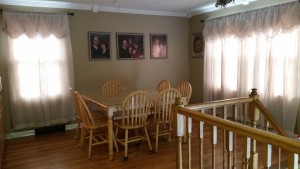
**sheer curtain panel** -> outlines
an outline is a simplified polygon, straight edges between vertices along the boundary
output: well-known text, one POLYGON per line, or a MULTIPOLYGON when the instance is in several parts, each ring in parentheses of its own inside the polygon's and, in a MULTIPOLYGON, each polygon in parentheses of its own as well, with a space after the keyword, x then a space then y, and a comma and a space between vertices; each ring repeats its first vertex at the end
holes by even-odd
POLYGON ((69 33, 68 18, 68 14, 33 13, 29 12, 15 12, 3 11, 5 29, 8 35, 9 49, 9 58, 8 69, 11 101, 10 99, 11 108, 10 106, 13 128, 16 130, 28 128, 35 128, 65 123, 74 120, 74 114, 69 93, 69 86, 73 86, 73 63, 71 51, 71 47, 69 33))
POLYGON ((294 130, 300 98, 300 32, 300 2, 295 2, 247 12, 209 20, 205 22, 205 26, 203 32, 205 43, 204 74, 204 100, 206 101, 246 96, 250 94, 251 88, 257 88, 260 94, 260 98, 278 121, 286 129, 290 131, 294 130))

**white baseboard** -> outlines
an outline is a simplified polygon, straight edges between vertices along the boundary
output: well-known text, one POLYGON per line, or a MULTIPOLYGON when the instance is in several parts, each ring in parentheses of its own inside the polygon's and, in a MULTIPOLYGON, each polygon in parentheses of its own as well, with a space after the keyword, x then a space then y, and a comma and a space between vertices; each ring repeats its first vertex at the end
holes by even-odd
MULTIPOLYGON (((35 134, 35 130, 25 130, 23 131, 12 132, 7 134, 6 135, 6 139, 12 139, 24 137, 30 136, 34 136, 35 134)), ((77 126, 77 124, 75 123, 73 124, 69 124, 65 125, 65 129, 67 130, 71 130, 76 128, 77 126)))

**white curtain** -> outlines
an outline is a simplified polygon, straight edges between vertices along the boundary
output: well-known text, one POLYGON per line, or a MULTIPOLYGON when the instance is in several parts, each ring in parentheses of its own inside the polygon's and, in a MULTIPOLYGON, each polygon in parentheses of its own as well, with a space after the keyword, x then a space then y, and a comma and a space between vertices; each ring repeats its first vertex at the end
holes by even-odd
POLYGON ((73 63, 71 51, 70 36, 69 38, 68 14, 62 14, 35 13, 27 12, 14 12, 4 11, 3 14, 5 29, 8 34, 9 50, 9 56, 8 71, 9 75, 11 112, 13 127, 16 130, 28 128, 35 128, 64 123, 74 120, 74 114, 72 107, 69 91, 69 87, 73 85, 73 63))
POLYGON ((205 101, 248 96, 252 88, 257 88, 261 99, 277 120, 286 130, 293 131, 296 120, 297 112, 299 106, 300 94, 300 2, 296 2, 276 6, 210 20, 206 21, 203 33, 205 41, 204 76, 204 99, 205 101))

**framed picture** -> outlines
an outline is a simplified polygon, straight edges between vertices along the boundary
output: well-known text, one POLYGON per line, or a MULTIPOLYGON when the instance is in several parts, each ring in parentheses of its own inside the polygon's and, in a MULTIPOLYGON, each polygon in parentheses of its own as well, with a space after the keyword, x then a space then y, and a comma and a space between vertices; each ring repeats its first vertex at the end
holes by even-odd
POLYGON ((144 59, 144 34, 140 33, 117 33, 117 53, 118 59, 144 59))
POLYGON ((102 32, 88 32, 89 48, 89 59, 92 60, 107 60, 111 59, 110 42, 110 33, 102 32))
POLYGON ((203 58, 204 56, 204 47, 205 45, 202 33, 194 33, 196 34, 192 34, 192 57, 199 58, 203 58))
POLYGON ((150 34, 150 58, 153 59, 166 59, 167 57, 167 34, 150 34))

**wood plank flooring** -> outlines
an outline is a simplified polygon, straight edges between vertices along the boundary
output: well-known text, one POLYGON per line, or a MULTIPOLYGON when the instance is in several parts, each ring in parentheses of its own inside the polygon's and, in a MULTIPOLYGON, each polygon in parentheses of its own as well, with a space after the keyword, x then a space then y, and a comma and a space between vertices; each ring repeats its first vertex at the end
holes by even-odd
MULTIPOLYGON (((28 137, 8 140, 6 142, 2 167, 4 169, 97 169, 155 169, 174 169, 176 165, 176 139, 174 136, 171 142, 160 138, 159 145, 159 152, 149 155, 147 143, 145 142, 137 146, 134 144, 130 144, 129 149, 129 162, 123 162, 122 159, 124 152, 123 146, 119 145, 120 151, 121 152, 115 153, 115 160, 111 162, 108 158, 108 149, 106 144, 94 147, 92 153, 92 158, 88 161, 87 152, 87 143, 83 151, 78 146, 78 140, 74 140, 74 136, 75 130, 60 132, 45 135, 28 137)), ((204 161, 206 169, 211 169, 211 127, 206 125, 205 129, 204 152, 204 161)), ((194 134, 192 140, 192 168, 198 168, 198 133, 196 128, 198 123, 194 123, 194 134)), ((222 139, 223 135, 223 130, 218 129, 217 160, 216 168, 219 169, 223 168, 223 143, 222 139)), ((237 168, 241 168, 242 152, 243 145, 242 142, 243 137, 237 137, 237 147, 238 151, 237 155, 237 168)), ((183 144, 184 168, 187 168, 187 144, 183 144)), ((259 168, 262 168, 262 144, 258 144, 259 158, 259 168)), ((277 150, 273 149, 273 164, 277 164, 277 150)), ((283 152, 282 159, 282 166, 286 166, 287 155, 283 152)), ((151 137, 152 146, 154 147, 154 139, 151 137)), ((277 166, 273 166, 272 168, 277 168, 277 166)))

